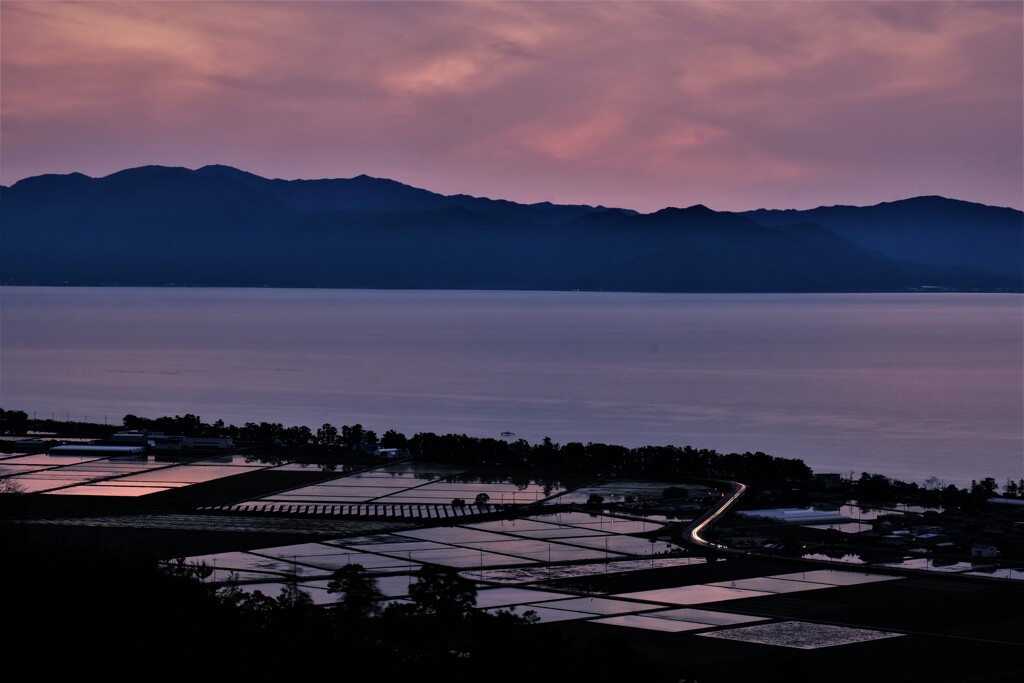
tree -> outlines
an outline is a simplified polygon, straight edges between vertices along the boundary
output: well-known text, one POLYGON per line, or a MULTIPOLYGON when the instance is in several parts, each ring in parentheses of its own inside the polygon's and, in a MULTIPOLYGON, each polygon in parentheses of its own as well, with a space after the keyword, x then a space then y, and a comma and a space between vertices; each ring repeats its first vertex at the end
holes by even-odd
POLYGON ((23 485, 7 477, 0 477, 0 521, 5 520, 19 511, 24 500, 25 489, 23 485))
POLYGON ((23 494, 25 490, 24 486, 20 483, 15 481, 6 475, 5 477, 0 477, 0 494, 8 494, 12 495, 23 494))
POLYGON ((277 600, 278 604, 283 608, 288 609, 305 610, 313 607, 314 603, 310 595, 299 588, 296 584, 291 583, 284 586, 277 600))
POLYGON ((354 450, 364 442, 365 434, 364 430, 361 424, 356 424, 351 426, 343 425, 341 431, 341 445, 350 450, 354 450))
POLYGON ((267 630, 274 621, 280 607, 279 601, 257 589, 251 592, 241 591, 224 591, 217 594, 223 601, 236 609, 246 625, 256 630, 267 630))
POLYGON ((164 571, 173 576, 191 579, 198 581, 203 581, 213 575, 213 568, 209 567, 204 563, 194 564, 187 563, 184 557, 178 557, 163 565, 164 571))
POLYGON ((283 424, 277 423, 259 422, 261 423, 246 422, 240 432, 240 436, 243 440, 250 441, 262 444, 272 444, 280 438, 284 430, 283 424))
POLYGON ((974 497, 987 499, 994 496, 998 487, 993 477, 986 477, 981 482, 971 481, 971 493, 974 497))
POLYGON ((462 507, 466 504, 464 499, 460 498, 454 498, 450 504, 454 507, 462 507))
POLYGON ((481 493, 477 494, 475 498, 475 504, 478 506, 484 506, 489 503, 490 497, 487 493, 481 493))
POLYGON ((889 498, 892 490, 892 481, 883 475, 879 474, 873 474, 864 472, 856 483, 854 491, 858 499, 867 500, 885 500, 889 498))
POLYGON ((0 433, 21 435, 27 433, 28 429, 28 414, 24 411, 6 410, 0 409, 0 433))
POLYGON ((380 444, 380 448, 392 448, 403 449, 407 448, 407 439, 404 434, 402 434, 394 430, 387 430, 381 439, 380 444))
POLYGON ((327 448, 334 448, 338 443, 338 429, 329 423, 325 423, 316 431, 316 440, 320 447, 327 448))
POLYGON ((203 424, 199 416, 191 414, 187 414, 183 416, 176 415, 174 419, 174 432, 186 436, 194 436, 200 434, 203 430, 203 424))
POLYGON ((300 425, 286 428, 282 434, 282 438, 289 446, 298 447, 307 447, 314 438, 312 431, 306 426, 300 425))
POLYGON ((959 489, 953 484, 949 484, 942 492, 940 499, 942 504, 945 506, 955 506, 963 503, 968 494, 967 489, 959 489))
POLYGON ((150 423, 150 420, 138 417, 133 414, 128 414, 124 416, 122 423, 125 429, 129 431, 141 431, 147 429, 150 423))
POLYGON ((378 588, 375 580, 365 569, 361 564, 347 564, 335 570, 327 588, 328 593, 340 595, 335 608, 336 615, 343 618, 359 619, 367 617, 376 616, 380 613, 380 601, 385 597, 378 588))
POLYGON ((449 567, 443 567, 426 564, 421 567, 417 575, 417 581, 409 587, 409 596, 413 601, 417 614, 432 615, 447 619, 459 620, 467 617, 473 613, 476 603, 476 588, 474 582, 461 577, 456 570, 449 567))
POLYGON ((604 502, 604 497, 596 493, 592 493, 589 497, 586 504, 589 506, 601 506, 604 502))

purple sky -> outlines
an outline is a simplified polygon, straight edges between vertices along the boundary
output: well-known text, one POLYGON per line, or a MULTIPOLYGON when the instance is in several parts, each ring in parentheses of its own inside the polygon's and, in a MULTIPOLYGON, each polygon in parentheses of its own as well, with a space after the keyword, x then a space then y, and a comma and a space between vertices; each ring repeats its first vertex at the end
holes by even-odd
POLYGON ((222 162, 271 178, 345 178, 365 173, 436 191, 533 202, 604 204, 646 211, 702 203, 719 210, 873 204, 927 193, 1024 209, 1024 3, 1020 2, 520 2, 0 2, 2 69, 0 76, 0 182, 7 185, 31 175, 77 171, 96 176, 147 163, 190 167, 222 162))

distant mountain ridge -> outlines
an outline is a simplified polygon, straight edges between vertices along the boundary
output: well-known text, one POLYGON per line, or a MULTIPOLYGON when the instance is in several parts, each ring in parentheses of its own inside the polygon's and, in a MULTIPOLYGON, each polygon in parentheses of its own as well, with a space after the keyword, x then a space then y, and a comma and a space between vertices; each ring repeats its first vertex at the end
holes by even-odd
POLYGON ((1021 212, 1010 208, 996 207, 933 196, 923 196, 867 207, 840 206, 822 207, 803 211, 755 210, 742 214, 764 226, 776 226, 802 222, 816 223, 858 244, 896 258, 934 265, 960 265, 990 270, 1001 275, 1020 277, 1024 245, 1021 212))
POLYGON ((271 180, 227 166, 206 166, 196 170, 148 165, 95 179, 81 174, 35 176, 0 189, 0 283, 14 285, 162 285, 368 288, 573 290, 677 292, 837 292, 936 289, 966 291, 1024 291, 1024 215, 1020 211, 936 197, 922 197, 868 207, 825 207, 804 211, 717 212, 701 205, 642 214, 632 210, 583 205, 527 204, 461 195, 446 196, 386 179, 271 180))

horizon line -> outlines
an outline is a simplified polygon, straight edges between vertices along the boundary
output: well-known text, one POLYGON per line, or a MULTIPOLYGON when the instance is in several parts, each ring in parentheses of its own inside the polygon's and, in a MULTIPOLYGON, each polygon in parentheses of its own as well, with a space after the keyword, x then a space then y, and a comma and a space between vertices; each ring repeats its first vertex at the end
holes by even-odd
POLYGON ((82 176, 91 180, 101 180, 126 172, 148 168, 174 170, 183 170, 194 173, 207 169, 227 169, 268 181, 293 182, 316 182, 351 181, 361 178, 394 183, 410 188, 427 192, 442 197, 467 197, 499 202, 507 202, 523 206, 549 205, 554 206, 578 206, 599 209, 631 211, 641 215, 651 215, 666 210, 679 209, 706 208, 716 213, 742 214, 757 211, 789 211, 798 212, 832 208, 868 208, 920 199, 934 198, 1024 213, 1024 201, 1021 209, 1014 206, 989 204, 973 200, 936 194, 911 195, 898 199, 880 201, 868 204, 837 203, 833 204, 820 204, 803 208, 779 208, 759 207, 735 211, 715 209, 701 202, 687 206, 667 205, 653 211, 641 211, 630 207, 610 206, 604 204, 572 203, 558 203, 547 200, 536 202, 525 202, 504 198, 465 193, 447 194, 392 178, 376 176, 362 173, 349 177, 294 178, 268 177, 229 164, 213 163, 191 168, 186 166, 154 164, 126 167, 104 175, 91 175, 79 171, 42 173, 21 178, 8 185, 0 184, 0 188, 10 189, 25 181, 50 176, 82 176))

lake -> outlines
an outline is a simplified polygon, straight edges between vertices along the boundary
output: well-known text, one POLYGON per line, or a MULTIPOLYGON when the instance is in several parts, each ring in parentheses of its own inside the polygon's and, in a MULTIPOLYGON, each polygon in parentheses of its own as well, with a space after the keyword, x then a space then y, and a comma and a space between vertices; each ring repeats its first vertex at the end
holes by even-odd
POLYGON ((117 423, 128 413, 146 417, 192 413, 211 423, 279 422, 285 425, 359 424, 376 431, 458 433, 499 438, 504 431, 535 444, 547 436, 558 442, 602 442, 631 446, 668 444, 801 458, 817 472, 876 473, 919 483, 930 477, 961 486, 990 475, 999 483, 1024 477, 1024 295, 1014 294, 907 293, 903 294, 670 294, 558 292, 150 288, 1 287, 0 298, 0 405, 41 417, 117 423))

